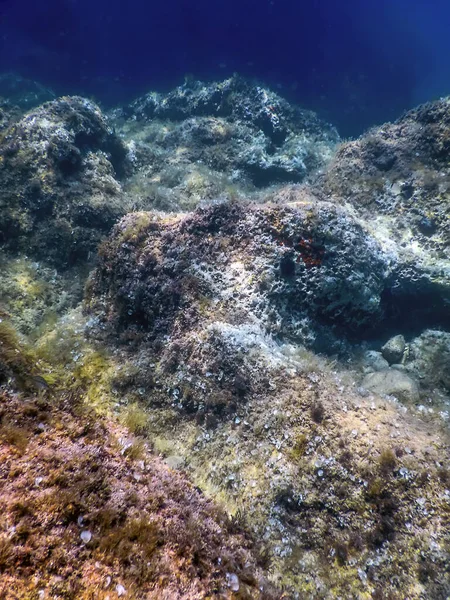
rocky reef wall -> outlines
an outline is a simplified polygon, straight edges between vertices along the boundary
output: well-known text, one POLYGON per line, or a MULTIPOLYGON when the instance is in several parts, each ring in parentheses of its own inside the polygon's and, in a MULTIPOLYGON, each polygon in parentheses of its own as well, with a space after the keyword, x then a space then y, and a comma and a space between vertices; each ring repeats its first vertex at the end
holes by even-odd
POLYGON ((428 104, 341 146, 336 131, 309 112, 292 106, 269 90, 237 78, 207 85, 190 81, 166 95, 150 93, 105 117, 97 105, 78 96, 56 99, 34 108, 7 99, 0 115, 0 240, 2 247, 0 282, 0 400, 1 506, 8 522, 0 530, 0 580, 20 598, 42 591, 71 598, 89 598, 100 589, 112 598, 348 598, 435 599, 450 595, 449 552, 450 285, 448 163, 449 101, 428 104))

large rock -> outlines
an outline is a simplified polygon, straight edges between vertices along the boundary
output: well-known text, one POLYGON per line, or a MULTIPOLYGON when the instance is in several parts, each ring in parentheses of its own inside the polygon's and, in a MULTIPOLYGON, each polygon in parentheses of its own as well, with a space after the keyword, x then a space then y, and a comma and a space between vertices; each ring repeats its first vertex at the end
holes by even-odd
POLYGON ((431 390, 438 388, 443 388, 448 394, 450 391, 450 333, 439 330, 427 330, 413 340, 409 346, 408 359, 405 364, 406 368, 411 374, 419 379, 424 387, 431 390))
MULTIPOLYGON (((113 407, 140 399, 151 411, 154 437, 169 437, 176 456, 186 455, 186 463, 197 485, 247 511, 254 530, 269 544, 274 576, 280 574, 289 596, 325 597, 330 589, 342 597, 380 597, 401 591, 409 597, 440 597, 448 587, 445 565, 449 564, 444 532, 439 526, 446 511, 448 439, 441 427, 446 414, 429 411, 425 422, 413 406, 409 411, 390 398, 366 398, 356 388, 347 364, 314 355, 300 344, 332 353, 372 336, 362 348, 366 349, 400 331, 403 315, 416 326, 423 315, 445 315, 445 283, 432 277, 429 262, 408 260, 398 236, 388 241, 372 215, 332 197, 326 201, 320 188, 317 196, 296 185, 268 195, 270 201, 263 205, 215 202, 188 215, 163 215, 149 211, 126 215, 100 249, 99 263, 86 289, 87 333, 111 348, 115 361, 112 382, 113 407), (398 302, 396 285, 400 281, 403 304, 398 302), (437 534, 436 544, 431 549, 428 536, 437 534)), ((388 366, 379 353, 365 355, 366 367, 381 370, 369 375, 364 384, 375 394, 396 397, 413 405, 420 398, 415 376, 388 366)), ((412 349, 406 348, 403 369, 407 370, 412 349)))
POLYGON ((320 203, 312 197, 297 205, 253 207, 232 203, 218 204, 183 218, 161 219, 150 213, 128 214, 115 229, 113 235, 101 250, 100 263, 92 282, 92 306, 99 308, 119 330, 138 327, 146 338, 162 340, 169 332, 192 326, 201 318, 204 326, 209 317, 222 313, 240 315, 240 319, 258 323, 263 330, 272 335, 296 340, 326 351, 340 344, 341 337, 374 326, 382 317, 381 295, 387 268, 386 258, 377 245, 345 211, 329 203, 320 203))
POLYGON ((363 366, 366 372, 378 371, 386 369, 389 367, 388 361, 384 358, 380 352, 369 350, 364 353, 363 360, 363 366))
POLYGON ((433 251, 437 258, 449 258, 450 230, 447 223, 450 210, 450 169, 448 160, 450 151, 448 136, 450 129, 450 99, 444 99, 437 102, 424 105, 407 113, 395 123, 389 123, 371 130, 360 138, 342 145, 333 160, 325 177, 324 187, 326 191, 347 200, 370 215, 391 215, 398 230, 403 229, 403 236, 410 235, 422 246, 433 251))
POLYGON ((45 104, 27 115, 4 131, 0 138, 0 243, 7 248, 18 249, 59 266, 65 266, 95 253, 99 240, 125 211, 119 179, 125 172, 127 164, 126 148, 108 125, 99 108, 90 101, 76 97, 66 97, 45 104))
POLYGON ((335 129, 318 118, 314 113, 292 105, 270 90, 235 76, 218 84, 189 81, 167 94, 150 93, 138 99, 128 106, 112 112, 118 130, 131 144, 137 171, 128 188, 150 201, 153 207, 172 210, 177 208, 190 209, 206 199, 237 194, 241 191, 246 195, 263 187, 284 182, 301 182, 320 170, 330 160, 339 138, 335 129))
POLYGON ((322 193, 338 202, 351 204, 365 221, 368 229, 386 251, 395 253, 397 266, 391 275, 390 295, 395 309, 391 316, 398 329, 419 322, 428 327, 450 326, 450 228, 449 224, 450 204, 450 99, 444 99, 437 102, 424 105, 407 113, 400 120, 373 129, 357 140, 343 144, 337 152, 319 186, 322 193))
MULTIPOLYGON (((112 398, 113 408, 140 398, 151 414, 152 436, 166 449, 168 437, 177 457, 183 455, 196 484, 247 512, 251 528, 269 545, 272 571, 280 575, 290 597, 295 598, 312 589, 310 597, 325 597, 329 589, 344 597, 378 597, 402 588, 410 598, 420 598, 416 591, 424 568, 436 574, 422 585, 424 597, 440 597, 447 586, 445 532, 438 527, 446 511, 447 470, 442 468, 448 456, 448 439, 436 414, 432 423, 419 421, 413 409, 404 414, 403 407, 387 399, 361 397, 337 363, 320 359, 299 346, 298 341, 334 350, 350 330, 365 336, 372 326, 377 333, 384 321, 382 297, 389 274, 390 261, 352 215, 343 208, 303 196, 303 202, 281 205, 251 206, 224 203, 197 210, 192 215, 165 217, 151 213, 129 214, 120 221, 100 251, 99 264, 86 290, 87 331, 96 338, 102 338, 113 351, 112 398), (430 551, 429 534, 436 535, 436 545, 430 551)), ((413 404, 418 398, 417 384, 404 372, 390 369, 372 374, 366 385, 379 395, 393 395, 413 404)))

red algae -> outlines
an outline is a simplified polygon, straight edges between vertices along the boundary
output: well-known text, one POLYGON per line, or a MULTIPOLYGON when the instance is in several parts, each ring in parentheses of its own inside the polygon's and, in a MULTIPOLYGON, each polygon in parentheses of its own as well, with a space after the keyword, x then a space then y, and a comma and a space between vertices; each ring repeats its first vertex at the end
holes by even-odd
POLYGON ((262 579, 255 545, 245 533, 237 531, 226 515, 205 498, 185 477, 171 470, 142 443, 138 459, 128 455, 136 439, 114 422, 93 417, 74 403, 74 398, 24 398, 10 391, 0 391, 0 508, 2 516, 0 527, 0 599, 65 598, 78 600, 128 598, 188 599, 215 598, 276 598, 262 579), (228 584, 239 580, 239 592, 234 593, 228 584), (21 435, 13 436, 8 434, 12 426, 21 435))

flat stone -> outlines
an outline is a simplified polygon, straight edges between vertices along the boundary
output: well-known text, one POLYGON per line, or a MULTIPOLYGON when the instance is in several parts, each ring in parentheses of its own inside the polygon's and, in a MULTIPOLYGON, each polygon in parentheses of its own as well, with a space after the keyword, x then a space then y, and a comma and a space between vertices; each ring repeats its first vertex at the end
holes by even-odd
POLYGON ((374 393, 381 395, 392 395, 402 401, 409 402, 416 402, 420 400, 419 390, 417 382, 404 372, 394 369, 389 368, 384 370, 371 373, 365 376, 362 386, 374 393))

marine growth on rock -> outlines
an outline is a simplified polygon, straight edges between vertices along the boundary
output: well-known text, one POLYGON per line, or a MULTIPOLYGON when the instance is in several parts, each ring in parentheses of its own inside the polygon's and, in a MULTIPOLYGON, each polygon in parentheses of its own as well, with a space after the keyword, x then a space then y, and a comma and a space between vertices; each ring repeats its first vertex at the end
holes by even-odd
POLYGON ((450 470, 450 404, 449 99, 426 105, 341 146, 336 129, 266 88, 236 76, 218 83, 187 82, 167 94, 151 92, 106 114, 93 102, 78 96, 55 98, 39 85, 20 81, 13 94, 10 79, 0 79, 0 217, 0 598, 44 598, 228 599, 447 598, 450 594, 450 470))

